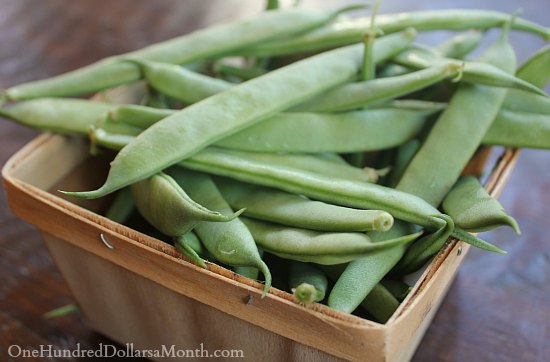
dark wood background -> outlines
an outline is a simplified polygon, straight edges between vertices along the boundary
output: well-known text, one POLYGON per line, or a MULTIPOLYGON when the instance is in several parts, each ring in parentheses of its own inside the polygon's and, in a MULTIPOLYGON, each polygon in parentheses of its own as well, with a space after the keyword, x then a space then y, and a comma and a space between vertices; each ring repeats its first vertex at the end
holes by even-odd
MULTIPOLYGON (((488 233, 483 237, 509 251, 506 256, 473 250, 469 255, 414 357, 414 361, 543 361, 550 355, 550 249, 548 239, 550 204, 550 152, 525 150, 501 199, 505 207, 518 221, 523 231, 521 238, 504 229, 488 233)), ((106 56, 131 50, 190 31, 195 28, 256 12, 261 9, 261 1, 139 0, 79 0, 0 0, 0 88, 65 72, 106 56)), ((13 344, 32 347, 41 344, 52 344, 61 348, 74 348, 78 342, 84 347, 92 347, 109 341, 87 328, 78 313, 51 321, 42 319, 42 313, 72 302, 71 295, 41 241, 37 231, 11 214, 7 205, 4 192, 0 192, 0 361, 7 358, 7 348, 13 344)), ((472 7, 499 9, 510 13, 520 6, 524 8, 523 16, 549 27, 550 0, 510 1, 417 1, 413 3, 403 1, 387 1, 380 10, 384 12, 433 8, 472 7)), ((38 133, 0 118, 0 165, 38 133)), ((531 35, 514 33, 511 39, 521 60, 543 45, 543 41, 531 35)), ((343 1, 303 1, 304 6, 333 8, 343 1)), ((422 38, 428 41, 436 41, 446 34, 433 34, 422 38)))

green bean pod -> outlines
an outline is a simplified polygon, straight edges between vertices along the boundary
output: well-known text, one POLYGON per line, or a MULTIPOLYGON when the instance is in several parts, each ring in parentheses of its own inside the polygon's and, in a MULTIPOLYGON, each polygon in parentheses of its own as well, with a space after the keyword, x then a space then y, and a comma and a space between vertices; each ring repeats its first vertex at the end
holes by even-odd
POLYGON ((390 279, 384 279, 380 282, 400 303, 405 299, 412 289, 410 286, 402 281, 390 279))
POLYGON ((462 33, 460 33, 452 37, 439 45, 434 49, 444 57, 458 59, 463 59, 473 51, 480 43, 483 38, 484 32, 477 29, 472 29, 462 33))
MULTIPOLYGON (((509 14, 495 11, 462 9, 448 9, 444 10, 418 11, 390 14, 380 14, 377 18, 377 28, 388 34, 410 27, 417 29, 417 31, 448 30, 486 29, 496 27, 501 27, 509 18, 509 14)), ((318 29, 302 35, 280 40, 274 40, 243 49, 231 53, 237 55, 260 56, 270 56, 322 50, 361 42, 363 35, 370 26, 371 21, 370 17, 360 17, 353 19, 346 18, 338 20, 318 29)), ((522 19, 517 19, 512 26, 515 30, 525 31, 540 35, 546 39, 550 39, 550 29, 522 19)))
POLYGON ((263 157, 258 157, 259 154, 210 148, 179 164, 183 167, 227 177, 250 183, 277 188, 288 192, 305 195, 314 199, 338 205, 363 209, 383 210, 389 213, 395 218, 401 219, 433 229, 439 229, 442 225, 441 220, 432 216, 440 214, 436 208, 416 196, 372 183, 336 179, 332 177, 294 169, 284 165, 271 163, 267 168, 263 157))
POLYGON ((137 208, 144 218, 156 228, 166 235, 177 237, 182 235, 191 230, 200 223, 205 221, 214 222, 228 222, 236 218, 243 210, 225 215, 217 211, 212 211, 192 200, 176 182, 173 178, 165 174, 160 173, 149 178, 134 184, 131 187, 133 197, 137 208))
POLYGON ((142 59, 129 58, 128 61, 139 66, 144 78, 150 86, 160 93, 185 103, 190 104, 197 102, 235 86, 232 83, 219 79, 207 76, 188 70, 183 67, 178 65, 149 61, 142 59))
POLYGON ((497 145, 520 148, 550 149, 550 114, 546 115, 533 113, 515 112, 502 109, 482 140, 482 144, 493 145, 497 145))
POLYGON ((321 301, 324 299, 328 286, 328 280, 324 273, 313 264, 294 261, 290 262, 289 279, 289 286, 295 298, 303 303, 308 304, 321 301))
POLYGON ((361 302, 361 306, 380 323, 384 324, 390 319, 399 306, 399 302, 392 294, 382 283, 378 283, 373 288, 366 298, 361 302))
POLYGON ((190 231, 182 235, 174 238, 174 242, 176 249, 185 255, 193 261, 198 265, 206 269, 208 268, 206 264, 202 259, 198 250, 202 249, 202 246, 196 234, 190 231))
POLYGON ((454 223, 452 218, 446 215, 440 216, 446 223, 443 227, 433 233, 423 237, 408 248, 403 257, 392 270, 391 273, 396 274, 408 274, 417 270, 421 267, 435 254, 439 251, 451 235, 455 228, 454 223))
POLYGON ((309 153, 326 152, 346 153, 387 149, 397 146, 409 140, 417 135, 424 125, 427 117, 436 112, 432 110, 413 110, 389 108, 383 108, 333 114, 313 113, 282 113, 216 143, 220 147, 236 150, 262 152, 305 152, 309 153))
MULTIPOLYGON (((338 278, 334 286, 329 295, 327 303, 329 307, 348 313, 353 312, 371 292, 373 289, 401 258, 406 250, 406 246, 402 245, 379 252, 353 261, 348 264, 343 272, 338 278)), ((368 234, 372 241, 375 243, 409 234, 413 231, 412 226, 407 223, 396 221, 391 229, 386 232, 369 232, 368 234)))
POLYGON ((269 40, 301 33, 318 27, 329 22, 342 12, 350 9, 345 8, 335 12, 317 11, 298 9, 290 9, 265 12, 243 20, 202 29, 167 41, 151 45, 143 49, 105 59, 74 71, 51 78, 27 83, 12 87, 5 91, 5 96, 11 100, 19 100, 44 97, 58 97, 88 94, 135 81, 140 78, 140 72, 137 65, 120 60, 127 57, 140 58, 174 64, 184 64, 193 62, 201 59, 221 56, 227 53, 269 40))
POLYGON ((71 134, 86 135, 90 126, 107 113, 117 106, 112 104, 73 99, 58 99, 44 98, 14 104, 6 108, 0 108, 0 116, 5 117, 26 126, 46 131, 50 131, 65 134, 71 134))
POLYGON ((537 113, 539 114, 550 115, 550 98, 547 97, 529 93, 527 93, 514 89, 509 89, 502 108, 516 112, 537 113))
MULTIPOLYGON (((271 275, 267 266, 262 260, 255 242, 250 232, 239 218, 235 218, 231 221, 222 223, 216 222, 203 222, 196 225, 195 231, 206 248, 217 260, 231 266, 241 266, 258 268, 264 276, 265 284, 262 297, 268 292, 271 285, 271 275)), ((226 202, 209 176, 204 174, 178 168, 172 168, 167 171, 189 195, 206 207, 219 210, 225 214, 233 213, 232 209, 226 202)))
POLYGON ((443 201, 442 206, 444 211, 452 218, 456 225, 469 232, 478 232, 490 230, 496 227, 506 225, 512 227, 517 234, 520 234, 519 226, 514 218, 507 214, 501 204, 496 199, 489 195, 484 188, 474 176, 462 176, 456 183, 443 201))
POLYGON ((105 217, 117 223, 124 224, 128 219, 134 210, 135 209, 135 205, 130 188, 124 188, 119 191, 116 195, 113 201, 105 214, 105 217))
POLYGON ((394 161, 389 178, 386 184, 391 187, 395 187, 399 180, 402 176, 408 165, 418 150, 421 146, 421 142, 417 139, 413 139, 401 145, 397 150, 394 161))
POLYGON ((369 237, 362 233, 343 233, 321 232, 284 226, 241 217, 253 236, 257 244, 265 251, 286 259, 327 265, 342 264, 369 254, 400 245, 406 245, 418 237, 420 233, 413 234, 377 243, 372 243, 369 237))
POLYGON ((544 88, 550 80, 550 45, 547 46, 539 50, 520 66, 516 73, 517 77, 526 81, 540 88, 544 88))
MULTIPOLYGON (((234 272, 238 274, 253 280, 257 280, 259 277, 259 271, 257 268, 251 267, 241 266, 237 266, 233 268, 234 272)), ((259 254, 262 258, 264 253, 262 249, 258 248, 259 254)))
POLYGON ((225 178, 216 178, 215 181, 223 196, 232 207, 238 209, 245 209, 244 216, 285 225, 299 227, 312 230, 342 232, 377 230, 386 231, 390 229, 393 224, 393 217, 385 211, 352 209, 307 199, 301 196, 270 188, 248 184, 225 178))
POLYGON ((461 72, 461 64, 452 63, 441 63, 419 71, 399 76, 369 80, 365 81, 346 84, 325 93, 293 108, 293 110, 299 111, 322 112, 335 112, 351 110, 366 106, 374 103, 381 102, 396 98, 437 83, 444 79, 455 77, 461 72))
MULTIPOLYGON (((433 205, 439 205, 458 178, 463 169, 480 144, 483 137, 495 119, 506 94, 507 89, 468 84, 462 84, 451 99, 448 106, 438 119, 427 138, 412 160, 395 188, 420 196, 433 205)), ((480 59, 480 61, 489 63, 511 74, 515 68, 515 55, 507 40, 507 28, 502 33, 500 38, 487 49, 480 59)))
POLYGON ((175 110, 167 109, 160 109, 138 105, 119 105, 111 110, 108 114, 108 121, 116 123, 121 123, 140 128, 145 129, 164 118, 168 117, 176 112, 175 110))
POLYGON ((442 58, 421 48, 416 47, 405 51, 395 57, 393 61, 398 64, 415 69, 424 69, 440 62, 447 64, 450 62, 458 65, 463 64, 463 70, 461 80, 468 83, 480 84, 498 87, 513 88, 544 96, 546 96, 545 92, 532 84, 509 73, 492 64, 488 63, 472 61, 459 61, 447 58, 442 58))
POLYGON ((239 67, 224 63, 216 63, 214 66, 214 72, 219 75, 236 77, 243 81, 249 80, 265 74, 267 72, 265 69, 258 67, 239 67))

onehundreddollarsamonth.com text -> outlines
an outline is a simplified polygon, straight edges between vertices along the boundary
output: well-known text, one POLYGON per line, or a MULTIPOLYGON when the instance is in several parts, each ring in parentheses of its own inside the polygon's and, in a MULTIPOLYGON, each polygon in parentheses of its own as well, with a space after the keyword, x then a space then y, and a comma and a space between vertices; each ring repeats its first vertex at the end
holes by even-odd
POLYGON ((7 351, 9 356, 15 358, 20 357, 27 358, 31 357, 50 358, 83 358, 88 357, 101 358, 124 357, 134 357, 157 358, 169 357, 186 358, 244 358, 244 351, 239 349, 222 349, 210 350, 205 348, 203 342, 196 349, 181 349, 173 345, 168 346, 164 345, 160 346, 159 349, 140 349, 135 347, 133 343, 128 343, 121 346, 100 343, 98 348, 92 349, 83 348, 78 342, 75 349, 60 349, 52 345, 41 345, 34 347, 11 345, 7 351))

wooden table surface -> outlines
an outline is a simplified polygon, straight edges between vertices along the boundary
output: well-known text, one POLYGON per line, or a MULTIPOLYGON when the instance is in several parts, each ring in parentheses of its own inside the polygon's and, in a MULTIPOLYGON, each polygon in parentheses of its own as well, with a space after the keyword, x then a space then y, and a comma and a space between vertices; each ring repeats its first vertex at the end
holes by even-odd
MULTIPOLYGON (((550 152, 525 150, 501 198, 505 207, 518 221, 523 231, 522 237, 517 237, 509 230, 504 229, 484 234, 485 238, 510 252, 505 256, 475 250, 471 251, 414 357, 414 361, 543 361, 550 355, 550 250, 548 239, 550 204, 550 152)), ((131 50, 190 31, 195 28, 260 11, 260 1, 140 0, 79 0, 0 0, 0 88, 65 72, 106 56, 131 50)), ((75 348, 77 343, 90 348, 109 341, 88 328, 77 313, 51 321, 42 319, 42 313, 73 302, 71 295, 43 244, 37 231, 10 213, 3 190, 0 194, 0 361, 5 360, 9 345, 34 346, 52 344, 61 348, 75 348)), ((382 5, 383 12, 432 8, 469 7, 493 8, 511 12, 522 5, 524 9, 523 16, 548 26, 549 1, 434 1, 394 2, 382 5)), ((11 155, 35 136, 37 132, 0 119, 0 164, 4 164, 11 155)), ((514 33, 511 38, 521 61, 545 43, 532 35, 514 33)), ((339 1, 325 2, 320 1, 303 1, 305 6, 334 8, 339 1)))

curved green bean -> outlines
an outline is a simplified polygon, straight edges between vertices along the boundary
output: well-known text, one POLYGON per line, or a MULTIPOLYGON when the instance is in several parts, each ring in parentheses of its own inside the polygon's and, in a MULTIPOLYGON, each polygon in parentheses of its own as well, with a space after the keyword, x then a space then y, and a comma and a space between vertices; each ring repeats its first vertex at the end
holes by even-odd
MULTIPOLYGON (((241 266, 258 268, 264 276, 265 282, 262 297, 268 292, 272 282, 270 271, 260 255, 254 239, 247 228, 238 217, 230 221, 222 223, 216 222, 204 222, 197 224, 194 230, 197 234, 208 251, 213 255, 216 260, 231 266, 241 266)), ((208 175, 178 168, 172 168, 167 171, 189 195, 206 207, 218 210, 226 214, 233 213, 232 209, 225 201, 214 183, 208 175)))
POLYGON ((362 210, 347 208, 307 199, 301 196, 270 188, 248 184, 225 178, 216 178, 215 181, 223 196, 232 207, 238 209, 245 209, 243 215, 248 217, 312 230, 342 232, 377 230, 386 231, 390 229, 393 224, 393 217, 385 211, 373 210, 362 210))
POLYGON ((462 176, 456 183, 443 201, 442 206, 444 211, 452 218, 456 225, 469 232, 478 232, 490 230, 496 227, 506 225, 512 227, 517 234, 520 234, 519 226, 514 218, 507 214, 501 204, 496 199, 489 195, 484 188, 474 176, 462 176))
POLYGON ((372 243, 369 237, 362 233, 337 233, 321 232, 279 225, 242 217, 243 221, 251 232, 257 244, 265 251, 286 259, 327 265, 342 264, 369 254, 400 245, 406 245, 418 237, 420 233, 411 234, 406 236, 380 242, 372 243))
POLYGON ((174 238, 174 244, 177 250, 185 255, 198 265, 206 269, 208 268, 206 264, 202 259, 197 251, 190 245, 196 245, 197 241, 200 246, 200 242, 196 234, 190 231, 182 235, 174 238))
POLYGON ((160 173, 149 178, 136 183, 131 186, 132 194, 137 208, 144 218, 156 228, 166 235, 178 237, 190 231, 198 224, 203 221, 218 222, 227 222, 236 218, 243 210, 229 214, 227 216, 217 211, 212 211, 192 200, 176 182, 173 178, 163 173, 160 173))

